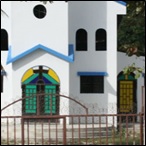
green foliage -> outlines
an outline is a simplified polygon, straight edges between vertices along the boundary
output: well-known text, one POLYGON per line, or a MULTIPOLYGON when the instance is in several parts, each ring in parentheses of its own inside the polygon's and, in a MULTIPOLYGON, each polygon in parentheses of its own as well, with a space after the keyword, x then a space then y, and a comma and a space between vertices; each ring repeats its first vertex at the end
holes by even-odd
POLYGON ((118 43, 119 47, 118 50, 121 51, 126 52, 128 56, 132 56, 134 54, 138 56, 144 56, 145 54, 145 1, 126 1, 127 3, 127 15, 123 17, 119 27, 118 34, 118 43))
POLYGON ((130 75, 130 73, 135 73, 135 78, 138 79, 142 73, 144 69, 139 67, 135 67, 135 63, 131 64, 133 65, 128 66, 123 69, 123 73, 126 75, 130 75))

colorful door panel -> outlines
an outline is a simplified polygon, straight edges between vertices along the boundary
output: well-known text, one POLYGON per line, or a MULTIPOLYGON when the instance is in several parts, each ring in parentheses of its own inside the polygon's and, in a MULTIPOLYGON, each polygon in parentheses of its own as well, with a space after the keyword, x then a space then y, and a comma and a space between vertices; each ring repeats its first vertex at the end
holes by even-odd
POLYGON ((44 66, 36 66, 32 68, 31 68, 25 72, 25 73, 23 76, 21 81, 22 83, 23 97, 27 96, 28 98, 24 100, 23 105, 24 107, 23 114, 45 115, 57 114, 59 113, 59 109, 57 109, 59 104, 58 100, 60 99, 56 98, 56 91, 58 94, 60 82, 59 78, 55 72, 51 68, 44 66), (33 97, 30 96, 34 95, 33 96, 33 97))
POLYGON ((135 90, 136 90, 134 85, 134 81, 131 81, 125 80, 123 81, 119 81, 119 91, 118 89, 119 94, 118 99, 119 97, 118 101, 118 105, 119 111, 121 113, 134 113, 134 111, 135 105, 134 105, 136 101, 135 90))
POLYGON ((45 95, 44 109, 44 113, 47 114, 55 114, 56 112, 56 94, 55 96, 56 92, 56 86, 45 86, 45 93, 48 95, 45 95))
POLYGON ((36 86, 34 85, 26 85, 25 89, 25 93, 26 97, 29 97, 25 99, 25 113, 28 114, 32 114, 38 112, 36 110, 38 109, 36 108, 37 106, 36 91, 36 86))

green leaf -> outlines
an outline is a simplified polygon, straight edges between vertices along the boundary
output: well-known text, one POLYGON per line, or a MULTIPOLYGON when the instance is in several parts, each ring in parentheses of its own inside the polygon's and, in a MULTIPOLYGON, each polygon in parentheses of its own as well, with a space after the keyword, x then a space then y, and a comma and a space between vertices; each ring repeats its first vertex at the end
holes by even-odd
POLYGON ((125 74, 128 74, 128 68, 126 66, 123 70, 124 75, 125 74))
POLYGON ((142 73, 143 71, 143 69, 142 68, 138 68, 138 72, 142 73))

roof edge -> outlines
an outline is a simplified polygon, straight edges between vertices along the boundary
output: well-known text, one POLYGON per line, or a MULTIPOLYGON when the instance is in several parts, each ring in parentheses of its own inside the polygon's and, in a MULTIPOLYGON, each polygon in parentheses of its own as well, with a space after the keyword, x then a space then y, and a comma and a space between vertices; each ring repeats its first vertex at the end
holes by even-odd
POLYGON ((44 46, 40 44, 37 45, 22 53, 14 57, 11 57, 12 49, 10 46, 7 59, 7 64, 12 63, 22 58, 35 51, 39 49, 46 51, 48 53, 61 59, 68 62, 74 62, 74 56, 73 45, 69 44, 69 56, 67 56, 58 52, 54 50, 44 46))
POLYGON ((126 2, 122 1, 114 1, 124 6, 128 5, 127 4, 126 2))

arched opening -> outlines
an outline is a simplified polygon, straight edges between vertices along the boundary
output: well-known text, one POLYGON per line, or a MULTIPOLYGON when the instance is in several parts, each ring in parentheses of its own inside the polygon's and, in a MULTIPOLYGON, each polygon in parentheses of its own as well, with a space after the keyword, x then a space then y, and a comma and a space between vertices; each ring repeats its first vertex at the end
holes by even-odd
POLYGON ((96 51, 103 51, 107 50, 107 40, 106 31, 103 29, 98 29, 96 32, 96 51))
POLYGON ((125 114, 130 114, 130 113, 132 114, 137 113, 137 99, 136 95, 137 89, 137 80, 135 79, 135 75, 136 74, 132 73, 129 75, 124 75, 123 72, 120 72, 118 76, 117 97, 117 104, 118 114, 124 113, 125 114))
POLYGON ((5 29, 1 29, 1 50, 4 51, 8 51, 8 34, 6 30, 5 29))
POLYGON ((87 51, 87 34, 86 30, 82 29, 79 29, 76 33, 76 51, 87 51))
POLYGON ((58 115, 59 113, 59 97, 55 94, 59 94, 60 85, 60 81, 59 78, 54 70, 45 66, 37 66, 32 68, 31 68, 25 72, 25 73, 22 78, 21 83, 22 81, 22 93, 23 97, 29 97, 24 100, 22 104, 23 106, 22 111, 23 115, 58 115))

